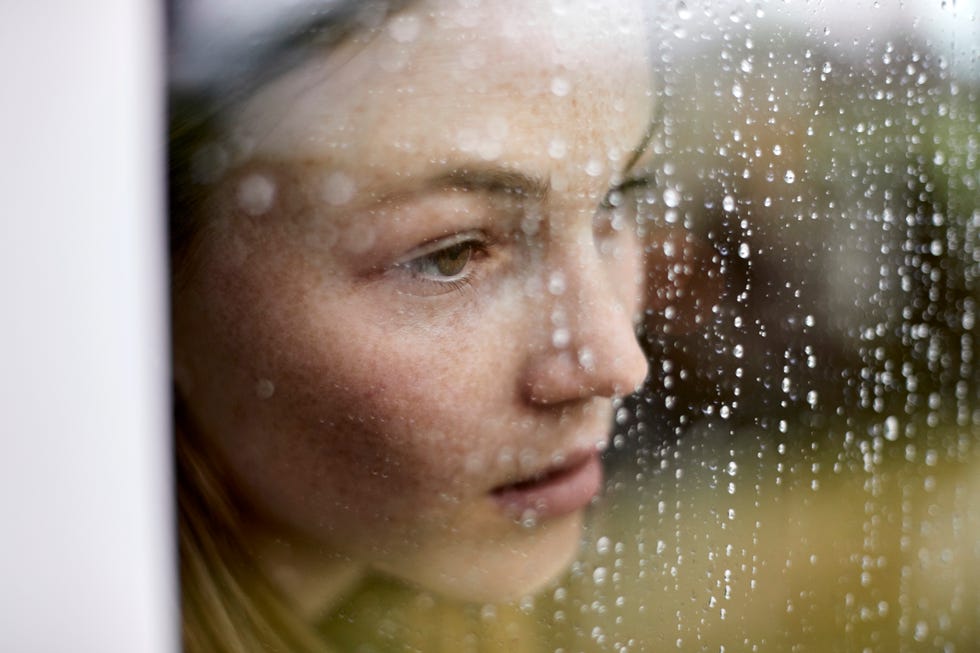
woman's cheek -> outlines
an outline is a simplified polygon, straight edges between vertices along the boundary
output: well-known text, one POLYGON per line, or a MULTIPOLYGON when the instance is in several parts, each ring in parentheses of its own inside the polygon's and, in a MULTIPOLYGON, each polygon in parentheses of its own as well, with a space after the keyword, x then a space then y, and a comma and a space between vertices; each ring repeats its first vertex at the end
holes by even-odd
POLYGON ((234 329, 217 335, 217 341, 229 343, 227 375, 212 381, 215 396, 234 378, 239 400, 226 418, 218 417, 226 448, 255 498, 301 528, 332 513, 339 519, 399 520, 405 514, 446 514, 461 497, 484 491, 494 480, 486 471, 501 450, 511 447, 521 350, 527 349, 528 319, 537 314, 525 284, 509 274, 439 298, 418 298, 397 293, 381 284, 366 285, 322 274, 317 268, 267 269, 257 264, 236 269, 237 293, 224 293, 217 283, 213 307, 229 296, 247 300, 225 308, 219 318, 234 329))
POLYGON ((376 478, 401 479, 407 489, 453 481, 470 450, 491 445, 493 440, 479 430, 490 421, 489 407, 499 403, 505 384, 490 381, 494 372, 490 343, 485 342, 490 335, 465 319, 458 329, 433 328, 429 324, 395 331, 364 324, 356 330, 360 337, 344 339, 329 330, 316 340, 323 344, 308 356, 296 358, 291 366, 291 385, 297 396, 296 406, 287 406, 281 419, 293 421, 301 415, 306 428, 316 429, 325 418, 324 437, 343 439, 335 445, 353 465, 368 463, 376 478))

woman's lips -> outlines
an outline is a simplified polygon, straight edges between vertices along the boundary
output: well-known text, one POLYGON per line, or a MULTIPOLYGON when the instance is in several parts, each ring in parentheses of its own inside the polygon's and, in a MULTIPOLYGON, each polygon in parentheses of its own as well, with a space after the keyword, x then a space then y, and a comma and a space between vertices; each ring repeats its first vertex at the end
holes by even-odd
POLYGON ((507 514, 516 518, 532 517, 536 519, 544 519, 565 515, 584 508, 599 491, 602 481, 602 468, 598 451, 591 451, 570 461, 560 467, 553 468, 526 480, 496 488, 490 494, 507 514))

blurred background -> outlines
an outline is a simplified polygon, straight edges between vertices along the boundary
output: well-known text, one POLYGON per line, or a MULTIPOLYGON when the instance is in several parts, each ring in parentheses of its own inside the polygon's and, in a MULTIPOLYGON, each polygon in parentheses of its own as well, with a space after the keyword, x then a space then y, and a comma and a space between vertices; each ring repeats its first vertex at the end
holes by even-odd
POLYGON ((646 338, 653 371, 645 396, 626 406, 610 462, 613 475, 594 529, 590 553, 570 582, 583 598, 564 607, 584 619, 566 641, 567 650, 796 651, 980 651, 980 373, 976 319, 980 294, 980 26, 977 3, 929 2, 806 3, 770 2, 662 3, 658 51, 663 106, 661 187, 646 199, 667 222, 684 226, 682 243, 671 243, 656 263, 646 338))

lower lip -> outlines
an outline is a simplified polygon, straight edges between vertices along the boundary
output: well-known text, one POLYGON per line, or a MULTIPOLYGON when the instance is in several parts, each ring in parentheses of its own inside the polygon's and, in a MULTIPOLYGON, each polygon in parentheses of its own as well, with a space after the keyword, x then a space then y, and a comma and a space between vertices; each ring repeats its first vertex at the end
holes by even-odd
POLYGON ((545 519, 569 514, 585 508, 599 491, 602 481, 602 468, 598 452, 594 452, 572 466, 560 470, 536 482, 525 482, 505 487, 493 492, 492 496, 508 515, 518 518, 532 516, 536 519, 545 519))

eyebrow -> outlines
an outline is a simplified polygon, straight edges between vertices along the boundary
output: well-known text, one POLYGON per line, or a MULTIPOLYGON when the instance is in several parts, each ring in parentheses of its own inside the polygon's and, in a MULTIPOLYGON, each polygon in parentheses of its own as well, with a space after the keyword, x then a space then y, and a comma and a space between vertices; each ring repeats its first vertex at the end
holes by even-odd
MULTIPOLYGON (((424 185, 428 188, 487 192, 491 194, 513 195, 537 201, 544 200, 551 191, 550 179, 544 178, 518 171, 492 166, 470 165, 456 168, 428 179, 424 185)), ((627 186, 637 184, 638 180, 628 178, 629 173, 646 152, 661 126, 660 115, 661 109, 658 107, 638 145, 632 150, 621 174, 627 186)))
POLYGON ((435 176, 426 181, 425 185, 430 188, 486 192, 492 194, 513 195, 538 201, 545 199, 549 193, 551 188, 549 179, 517 171, 496 167, 486 167, 477 165, 460 167, 435 176))
MULTIPOLYGON (((459 166, 425 179, 420 186, 416 186, 414 191, 410 188, 397 190, 385 195, 389 199, 423 190, 480 191, 495 195, 510 195, 535 201, 545 201, 551 190, 550 179, 518 171, 491 165, 476 163, 459 166)), ((621 174, 624 181, 613 190, 646 182, 647 175, 640 179, 629 179, 629 173, 646 152, 662 125, 662 105, 658 105, 639 143, 631 152, 621 174)))

